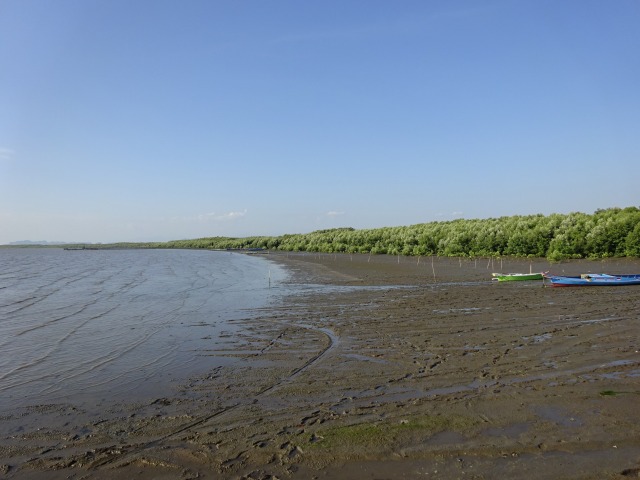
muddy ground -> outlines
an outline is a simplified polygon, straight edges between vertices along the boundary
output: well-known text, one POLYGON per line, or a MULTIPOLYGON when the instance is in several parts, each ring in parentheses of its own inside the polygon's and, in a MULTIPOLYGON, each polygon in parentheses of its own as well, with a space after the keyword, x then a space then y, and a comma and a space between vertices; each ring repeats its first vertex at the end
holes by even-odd
POLYGON ((92 478, 190 479, 195 478, 252 479, 365 479, 456 478, 615 479, 640 478, 640 287, 544 288, 541 282, 491 282, 491 271, 547 271, 570 274, 590 272, 640 273, 639 260, 575 261, 551 265, 543 260, 473 260, 354 255, 275 254, 266 257, 291 268, 294 282, 336 286, 288 298, 284 305, 260 312, 259 318, 239 320, 234 349, 202 351, 202 355, 227 356, 235 362, 189 382, 174 395, 145 403, 113 404, 111 409, 96 414, 72 405, 42 405, 16 410, 0 419, 0 476, 17 479, 92 478))

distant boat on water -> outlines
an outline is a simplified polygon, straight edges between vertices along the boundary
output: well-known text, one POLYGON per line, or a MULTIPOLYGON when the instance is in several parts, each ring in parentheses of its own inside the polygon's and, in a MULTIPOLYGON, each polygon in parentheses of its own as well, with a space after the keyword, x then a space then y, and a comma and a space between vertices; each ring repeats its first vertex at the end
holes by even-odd
POLYGON ((544 275, 544 281, 549 280, 551 287, 566 287, 589 286, 617 286, 640 285, 640 274, 634 274, 616 275, 597 273, 599 274, 583 274, 579 276, 566 276, 544 275))

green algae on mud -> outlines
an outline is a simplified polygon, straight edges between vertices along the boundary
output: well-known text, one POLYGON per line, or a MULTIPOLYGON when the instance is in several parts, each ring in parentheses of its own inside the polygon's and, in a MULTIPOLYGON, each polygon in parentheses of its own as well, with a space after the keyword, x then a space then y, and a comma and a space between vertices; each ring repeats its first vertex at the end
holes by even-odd
POLYGON ((317 430, 313 436, 319 440, 311 444, 311 447, 326 450, 340 450, 348 447, 354 453, 360 450, 364 452, 370 452, 372 448, 387 449, 396 444, 404 444, 418 437, 427 438, 435 434, 447 431, 453 431, 460 432, 468 430, 479 423, 478 419, 457 415, 441 415, 420 415, 404 417, 398 420, 363 423, 335 426, 317 430))
POLYGON ((640 391, 619 391, 609 390, 605 390, 600 392, 600 396, 618 396, 624 394, 640 394, 640 391))

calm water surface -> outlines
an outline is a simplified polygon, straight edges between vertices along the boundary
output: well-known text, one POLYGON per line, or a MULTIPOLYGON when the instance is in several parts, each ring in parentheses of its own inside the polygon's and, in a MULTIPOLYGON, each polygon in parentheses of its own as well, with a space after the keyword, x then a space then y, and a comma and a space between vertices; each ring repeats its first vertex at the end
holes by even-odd
POLYGON ((100 398, 118 401, 168 393, 168 389, 190 376, 224 364, 224 358, 205 356, 198 352, 224 342, 235 329, 230 320, 254 316, 252 310, 270 305, 288 292, 281 282, 287 276, 284 270, 262 258, 224 252, 177 250, 104 250, 66 251, 62 249, 0 249, 0 409, 27 405, 100 398), (274 287, 269 289, 269 277, 274 287))

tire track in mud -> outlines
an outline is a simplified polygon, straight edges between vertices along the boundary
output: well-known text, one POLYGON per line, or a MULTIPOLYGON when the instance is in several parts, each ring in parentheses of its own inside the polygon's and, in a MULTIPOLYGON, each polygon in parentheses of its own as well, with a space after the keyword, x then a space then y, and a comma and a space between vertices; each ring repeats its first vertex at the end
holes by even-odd
MULTIPOLYGON (((213 413, 200 417, 177 428, 153 440, 139 444, 126 445, 121 447, 116 454, 109 454, 115 447, 109 447, 104 450, 108 457, 91 464, 88 469, 95 470, 117 464, 125 465, 131 463, 130 457, 135 457, 143 455, 144 451, 159 446, 165 441, 196 428, 203 426, 214 419, 218 419, 240 408, 252 404, 245 402, 239 402, 223 408, 213 413), (132 451, 126 451, 126 447, 132 447, 132 451)), ((316 327, 305 324, 298 324, 293 326, 321 335, 327 340, 327 344, 303 364, 295 369, 288 375, 282 378, 275 383, 258 391, 251 397, 255 400, 260 397, 268 395, 287 384, 323 360, 339 343, 339 336, 330 329, 316 327)), ((269 350, 284 334, 293 325, 287 324, 283 332, 278 335, 264 348, 259 352, 262 354, 269 350)))
POLYGON ((297 325, 297 327, 303 328, 318 333, 322 333, 328 340, 328 345, 316 355, 309 359, 306 363, 292 371, 290 375, 281 381, 260 391, 256 396, 264 395, 272 392, 276 390, 291 381, 310 368, 321 361, 328 353, 330 351, 336 348, 339 342, 339 337, 331 330, 327 328, 320 328, 307 325, 297 325))

